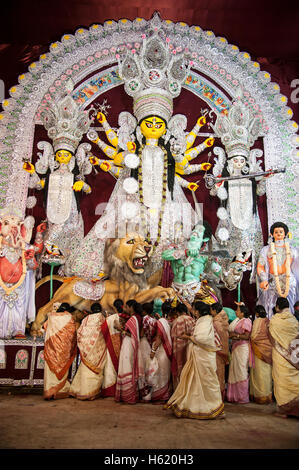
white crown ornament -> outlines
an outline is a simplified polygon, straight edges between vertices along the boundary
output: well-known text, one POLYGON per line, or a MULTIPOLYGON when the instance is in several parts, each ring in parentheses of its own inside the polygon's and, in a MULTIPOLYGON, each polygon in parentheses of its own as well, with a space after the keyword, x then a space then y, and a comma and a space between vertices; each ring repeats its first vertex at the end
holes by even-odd
POLYGON ((139 53, 134 49, 127 52, 123 60, 118 57, 119 67, 119 74, 125 83, 125 90, 127 94, 133 97, 133 111, 138 123, 143 119, 151 115, 156 115, 168 122, 172 115, 173 111, 173 98, 178 97, 181 91, 181 87, 184 82, 190 67, 186 65, 186 61, 182 54, 173 55, 168 47, 166 42, 160 37, 158 27, 156 27, 151 36, 147 38, 143 37, 144 41, 139 53))
POLYGON ((66 85, 66 95, 57 103, 53 102, 49 103, 48 107, 41 112, 41 117, 44 126, 48 132, 48 136, 52 139, 54 151, 55 152, 61 149, 67 150, 74 154, 83 136, 83 134, 87 132, 91 123, 88 113, 80 110, 77 104, 70 95, 74 86, 71 80, 69 80, 66 85))
POLYGON ((218 115, 215 125, 212 125, 216 137, 220 137, 227 154, 227 159, 233 158, 235 156, 242 156, 249 160, 250 153, 250 149, 258 137, 263 135, 261 122, 258 117, 253 115, 253 113, 247 105, 242 101, 243 97, 243 93, 241 88, 238 88, 236 99, 233 103, 227 115, 218 115))

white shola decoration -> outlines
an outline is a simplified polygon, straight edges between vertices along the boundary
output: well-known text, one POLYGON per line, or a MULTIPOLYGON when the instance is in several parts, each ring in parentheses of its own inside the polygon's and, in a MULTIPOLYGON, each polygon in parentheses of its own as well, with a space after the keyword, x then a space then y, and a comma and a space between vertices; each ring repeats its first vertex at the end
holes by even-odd
POLYGON ((26 203, 26 207, 29 209, 31 209, 36 206, 37 200, 35 196, 29 196, 27 199, 26 203))
POLYGON ((221 220, 226 220, 228 218, 228 214, 226 209, 223 207, 219 207, 217 211, 217 217, 221 220))
POLYGON ((132 202, 126 202, 122 205, 121 209, 122 215, 125 219, 132 219, 137 216, 138 206, 132 202))
POLYGON ((225 228, 220 228, 218 232, 218 234, 217 234, 219 239, 224 242, 228 240, 229 238, 229 233, 227 229, 225 228))
POLYGON ((138 190, 138 183, 136 179, 131 177, 124 179, 123 186, 124 190, 129 194, 133 194, 137 192, 138 190))
POLYGON ((124 162, 125 166, 131 169, 134 169, 138 167, 140 162, 138 155, 129 153, 124 158, 124 162))
POLYGON ((225 187, 221 186, 221 187, 217 189, 217 196, 218 196, 220 200, 226 200, 228 196, 227 191, 225 187))

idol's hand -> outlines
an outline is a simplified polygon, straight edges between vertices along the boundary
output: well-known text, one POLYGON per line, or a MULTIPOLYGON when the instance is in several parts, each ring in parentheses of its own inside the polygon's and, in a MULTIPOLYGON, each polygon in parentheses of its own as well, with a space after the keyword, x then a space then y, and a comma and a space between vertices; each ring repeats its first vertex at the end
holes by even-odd
POLYGON ((83 181, 78 181, 74 183, 73 188, 74 191, 78 192, 82 190, 84 183, 83 181))
POLYGON ((197 123, 197 125, 201 127, 206 124, 206 117, 204 116, 200 116, 202 117, 198 118, 197 123))
POLYGON ((213 165, 207 162, 205 162, 201 164, 201 169, 204 171, 208 171, 212 166, 213 165))
POLYGON ((215 140, 214 138, 210 137, 204 141, 204 143, 206 147, 210 147, 214 144, 215 140))
POLYGON ((260 288, 264 290, 267 290, 269 288, 269 284, 268 281, 264 281, 260 283, 260 288))
POLYGON ((35 172, 35 168, 33 164, 29 162, 24 162, 23 167, 24 170, 31 174, 33 174, 35 172))
POLYGON ((188 184, 187 188, 190 190, 195 192, 198 188, 199 187, 198 184, 197 184, 193 182, 192 182, 188 184))

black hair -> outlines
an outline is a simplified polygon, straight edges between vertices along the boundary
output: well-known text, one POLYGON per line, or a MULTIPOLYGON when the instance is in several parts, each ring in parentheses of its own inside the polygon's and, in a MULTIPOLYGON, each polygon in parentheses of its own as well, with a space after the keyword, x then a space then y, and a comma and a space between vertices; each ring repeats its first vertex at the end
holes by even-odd
POLYGON ((144 312, 148 315, 152 315, 153 311, 153 303, 149 302, 151 303, 144 303, 142 306, 144 312))
MULTIPOLYGON (((166 144, 162 136, 158 139, 158 146, 165 149, 167 153, 168 167, 167 174, 167 178, 168 188, 171 194, 171 198, 173 199, 173 193, 175 177, 175 161, 171 152, 170 148, 170 144, 169 140, 166 144)), ((131 176, 137 180, 138 180, 138 168, 131 170, 131 176)), ((138 155, 139 150, 140 146, 138 139, 134 142, 136 143, 136 154, 138 155)), ((138 125, 144 120, 156 114, 150 114, 150 115, 143 117, 138 125)), ((167 123, 165 119, 157 115, 165 124, 167 129, 167 123)), ((146 139, 143 135, 142 140, 142 145, 146 144, 146 139)))
POLYGON ((276 306, 280 309, 278 310, 282 310, 286 308, 289 308, 289 302, 287 298, 283 297, 278 297, 276 301, 276 306))
POLYGON ((257 312, 260 318, 265 318, 267 315, 266 311, 264 307, 265 306, 260 305, 256 305, 255 310, 256 314, 257 312))
POLYGON ((194 303, 194 307, 197 312, 199 312, 200 316, 211 315, 210 308, 210 306, 201 301, 197 301, 194 303))
POLYGON ((60 312, 69 311, 71 307, 69 303, 63 302, 65 303, 61 303, 61 304, 57 310, 57 312, 60 312))
POLYGON ((135 301, 136 302, 132 305, 133 307, 134 313, 140 315, 142 315, 143 311, 142 305, 139 303, 135 301))
POLYGON ((165 301, 162 305, 161 310, 162 308, 162 314, 165 315, 169 314, 172 309, 172 307, 170 301, 165 301))
POLYGON ((98 313, 102 311, 102 305, 101 307, 100 303, 93 303, 90 308, 91 308, 91 312, 94 313, 98 313))
POLYGON ((130 299, 126 302, 126 306, 131 307, 135 308, 134 307, 134 305, 137 303, 136 300, 132 299, 130 299))
POLYGON ((289 229, 287 225, 282 222, 275 222, 270 228, 270 232, 272 236, 273 236, 275 228, 283 228, 285 233, 285 238, 288 235, 289 231, 289 229))
POLYGON ((117 311, 118 313, 122 313, 123 311, 123 301, 120 299, 116 299, 113 304, 113 305, 117 311))
POLYGON ((214 310, 216 310, 217 313, 221 312, 221 311, 223 308, 222 304, 220 302, 216 302, 216 303, 210 305, 210 308, 214 310))
POLYGON ((244 305, 240 305, 239 307, 241 312, 242 312, 245 318, 246 318, 250 317, 250 313, 248 307, 244 305))
POLYGON ((185 314, 184 313, 188 314, 188 310, 185 304, 183 303, 178 303, 176 307, 176 311, 181 314, 185 314))

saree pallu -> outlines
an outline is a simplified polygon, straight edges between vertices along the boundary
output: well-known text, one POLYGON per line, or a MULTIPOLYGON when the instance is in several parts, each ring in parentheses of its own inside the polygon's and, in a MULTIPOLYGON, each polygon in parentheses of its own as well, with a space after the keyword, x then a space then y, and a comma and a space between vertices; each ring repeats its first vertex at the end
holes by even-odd
POLYGON ((76 327, 75 322, 71 314, 67 312, 50 312, 47 322, 43 325, 46 331, 44 353, 45 360, 44 379, 44 391, 43 395, 45 399, 54 398, 63 398, 69 395, 70 382, 67 379, 68 371, 76 355, 77 350, 76 343, 76 327))
POLYGON ((299 417, 299 372, 298 349, 299 336, 298 333, 298 322, 288 309, 284 309, 281 313, 277 313, 271 318, 269 327, 270 337, 273 346, 272 355, 273 366, 272 371, 274 386, 274 393, 278 408, 280 413, 299 417), (292 350, 292 342, 297 349, 292 350))
POLYGON ((139 397, 144 391, 145 386, 144 377, 144 372, 140 348, 139 328, 138 319, 133 315, 126 323, 125 330, 130 332, 131 336, 126 335, 123 339, 120 354, 116 386, 115 401, 123 401, 129 404, 134 404, 139 401, 139 397))
POLYGON ((213 318, 213 322, 214 328, 219 337, 221 348, 216 354, 217 374, 221 390, 223 400, 225 396, 225 367, 229 362, 228 358, 229 348, 229 335, 228 330, 229 326, 227 314, 222 310, 213 318))
POLYGON ((165 408, 172 409, 174 413, 177 417, 200 419, 214 419, 223 414, 224 408, 218 378, 216 372, 216 356, 215 337, 212 317, 208 315, 198 319, 195 326, 193 337, 195 344, 191 341, 188 347, 187 361, 182 371, 180 381, 178 386, 166 405, 165 408))
POLYGON ((142 323, 144 334, 151 348, 156 332, 156 324, 157 320, 154 318, 148 315, 144 315, 142 323))
POLYGON ((105 317, 100 313, 95 314, 91 314, 84 318, 77 332, 77 345, 80 352, 81 362, 70 388, 70 395, 82 400, 92 400, 99 396, 103 380, 103 370, 106 362, 107 352, 106 343, 101 330, 101 327, 105 320, 105 317))
POLYGON ((157 333, 160 338, 161 343, 156 351, 155 356, 157 360, 158 364, 157 378, 156 383, 152 388, 151 399, 153 401, 165 401, 169 399, 171 388, 171 368, 172 348, 172 344, 170 332, 170 326, 168 322, 165 318, 161 318, 161 319, 157 321, 157 333))
POLYGON ((187 352, 188 340, 179 338, 182 334, 192 335, 195 323, 195 320, 191 317, 187 315, 182 315, 173 321, 171 329, 172 351, 172 361, 171 368, 173 385, 174 391, 177 386, 179 382, 180 378, 181 372, 186 362, 187 358, 187 352))
POLYGON ((272 403, 272 347, 268 335, 268 330, 269 320, 266 318, 256 318, 254 321, 250 340, 253 353, 253 365, 250 370, 250 398, 260 404, 272 403))
POLYGON ((118 369, 120 351, 121 347, 121 336, 120 331, 115 328, 115 324, 119 324, 119 314, 113 314, 106 318, 105 322, 101 326, 102 333, 106 343, 107 349, 107 356, 105 365, 104 370, 104 374, 102 387, 101 392, 101 397, 114 397, 115 393, 118 369))
MULTIPOLYGON (((234 402, 242 404, 249 403, 249 376, 248 371, 250 360, 250 345, 248 340, 233 340, 232 345, 232 352, 231 361, 229 367, 229 372, 227 394, 227 400, 230 402, 234 402)), ((241 334, 250 333, 252 328, 252 323, 250 319, 246 318, 241 319, 237 318, 229 325, 229 331, 234 332, 237 334, 241 334)))

